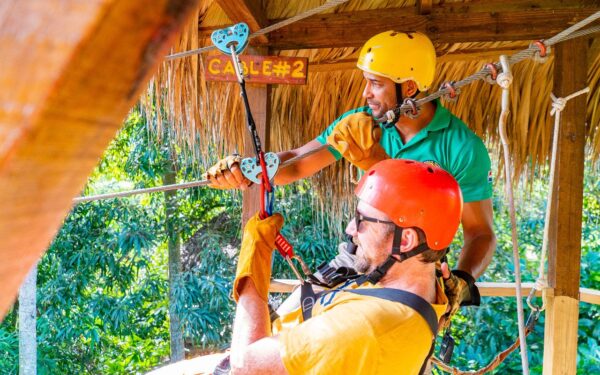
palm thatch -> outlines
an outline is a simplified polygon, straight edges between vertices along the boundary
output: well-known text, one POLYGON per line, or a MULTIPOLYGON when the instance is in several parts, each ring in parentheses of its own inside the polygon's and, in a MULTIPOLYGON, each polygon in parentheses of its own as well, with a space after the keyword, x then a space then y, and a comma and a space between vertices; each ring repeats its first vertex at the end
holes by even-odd
MULTIPOLYGON (((250 154, 237 146, 243 145, 244 117, 237 83, 206 82, 203 73, 206 55, 197 55, 165 63, 152 81, 145 102, 154 104, 145 108, 160 108, 166 115, 168 127, 178 141, 207 167, 218 157, 235 151, 250 154)), ((326 48, 322 49, 275 51, 271 54, 307 57, 314 70, 309 66, 308 82, 305 86, 275 85, 271 92, 270 144, 268 149, 274 151, 286 150, 297 147, 314 138, 335 118, 349 109, 364 104, 362 97, 363 84, 362 71, 344 66, 340 70, 318 69, 326 64, 356 59, 358 48, 326 48)), ((528 60, 517 64, 512 68, 515 79, 511 88, 511 111, 507 128, 515 176, 527 175, 548 163, 551 148, 553 120, 550 116, 553 69, 553 58, 544 63, 528 60)), ((463 89, 458 101, 444 104, 488 143, 492 159, 501 160, 497 124, 499 118, 501 90, 481 80, 463 89)), ((479 59, 457 60, 450 57, 463 50, 517 50, 527 48, 527 41, 509 42, 438 44, 436 50, 440 58, 437 78, 432 87, 438 87, 443 82, 461 79, 480 70, 485 63, 496 61, 498 57, 489 54, 479 59)), ((353 170, 345 163, 337 163, 316 176, 313 181, 320 198, 332 205, 337 217, 348 208, 353 170)), ((588 97, 587 122, 588 151, 596 161, 600 152, 600 114, 599 101, 600 59, 594 55, 589 64, 588 82, 592 91, 588 97)), ((263 1, 268 19, 280 19, 289 17, 322 4, 321 0, 295 2, 263 1)), ((203 0, 197 10, 201 25, 208 27, 232 23, 212 0, 203 0)), ((329 12, 351 11, 387 7, 414 6, 414 1, 351 1, 329 12)), ((173 52, 188 50, 211 44, 210 40, 199 39, 198 22, 192 22, 185 30, 173 52)))

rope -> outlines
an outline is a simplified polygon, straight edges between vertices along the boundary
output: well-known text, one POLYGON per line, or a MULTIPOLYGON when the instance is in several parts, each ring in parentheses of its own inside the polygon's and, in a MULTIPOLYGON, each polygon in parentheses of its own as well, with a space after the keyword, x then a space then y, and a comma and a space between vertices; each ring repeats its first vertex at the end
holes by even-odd
MULTIPOLYGON (((307 11, 264 28, 250 34, 249 39, 266 34, 308 17, 318 14, 328 9, 350 1, 348 0, 331 0, 320 6, 307 11)), ((204 53, 216 49, 215 45, 209 46, 173 54, 166 56, 165 60, 168 61, 193 55, 204 53)))
MULTIPOLYGON (((546 292, 548 285, 545 270, 545 264, 547 256, 550 218, 550 206, 553 199, 553 187, 550 185, 547 198, 547 205, 545 220, 542 248, 540 256, 540 263, 538 272, 538 276, 530 293, 527 299, 527 303, 530 308, 544 311, 546 307, 546 292), (531 301, 537 291, 542 291, 542 306, 535 306, 531 301)), ((589 86, 564 98, 557 97, 551 93, 552 104, 551 115, 555 116, 553 135, 553 140, 551 157, 550 174, 549 181, 553 182, 555 178, 555 169, 557 157, 558 139, 560 131, 560 119, 561 113, 564 109, 567 102, 571 99, 590 91, 589 86)))
MULTIPOLYGON (((521 341, 518 337, 513 344, 509 347, 503 351, 498 354, 490 363, 484 367, 478 370, 474 371, 463 371, 455 367, 450 366, 445 363, 441 360, 434 356, 431 357, 431 362, 443 371, 455 375, 481 375, 491 371, 497 368, 506 358, 510 354, 518 347, 520 346, 520 341, 521 341)), ((526 337, 533 331, 533 327, 528 326, 526 332, 526 337)))
POLYGON ((506 123, 509 113, 509 96, 510 92, 509 89, 512 82, 512 76, 508 59, 504 54, 500 58, 503 72, 499 74, 497 79, 498 85, 502 87, 502 109, 499 120, 499 128, 505 164, 505 173, 507 194, 509 202, 514 265, 518 323, 519 337, 523 375, 529 374, 525 328, 525 323, 523 309, 523 299, 521 285, 521 278, 520 263, 516 218, 512 185, 511 171, 512 169, 509 150, 508 138, 506 132, 506 123))

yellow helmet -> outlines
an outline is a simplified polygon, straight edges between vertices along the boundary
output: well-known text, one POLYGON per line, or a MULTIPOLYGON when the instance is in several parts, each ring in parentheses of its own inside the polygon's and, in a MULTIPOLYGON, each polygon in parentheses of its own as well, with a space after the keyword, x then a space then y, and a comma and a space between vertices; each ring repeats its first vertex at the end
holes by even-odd
POLYGON ((436 62, 436 55, 434 46, 427 36, 418 32, 399 32, 390 30, 376 35, 369 39, 362 48, 356 65, 364 71, 388 78, 397 83, 401 83, 411 80, 416 82, 419 90, 424 91, 428 90, 432 83, 434 78, 436 62))

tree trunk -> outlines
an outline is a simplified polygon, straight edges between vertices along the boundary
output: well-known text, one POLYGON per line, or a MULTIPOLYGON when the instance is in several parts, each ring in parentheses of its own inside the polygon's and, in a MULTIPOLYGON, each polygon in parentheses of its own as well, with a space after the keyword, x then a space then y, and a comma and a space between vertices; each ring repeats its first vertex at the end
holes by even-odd
MULTIPOLYGON (((182 271, 181 250, 179 232, 177 226, 177 214, 178 204, 176 191, 165 191, 165 223, 168 242, 168 252, 169 256, 168 260, 169 274, 169 307, 170 329, 170 342, 171 362, 173 363, 184 359, 184 347, 183 332, 179 315, 176 308, 176 290, 179 278, 182 271)), ((172 160, 169 160, 167 170, 163 176, 163 184, 166 185, 174 184, 176 175, 174 166, 172 160)))
POLYGON ((19 326, 19 375, 35 375, 37 372, 37 353, 36 330, 36 293, 37 271, 37 262, 28 274, 19 291, 18 328, 19 326))

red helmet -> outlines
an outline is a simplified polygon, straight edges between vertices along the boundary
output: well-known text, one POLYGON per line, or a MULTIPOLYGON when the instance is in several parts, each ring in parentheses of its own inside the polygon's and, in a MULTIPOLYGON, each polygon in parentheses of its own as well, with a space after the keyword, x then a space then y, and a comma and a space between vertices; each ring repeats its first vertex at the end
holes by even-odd
POLYGON ((450 245, 460 223, 463 203, 460 187, 454 178, 442 168, 425 163, 411 160, 399 159, 388 159, 377 163, 366 172, 361 179, 355 191, 358 198, 384 213, 397 225, 402 228, 417 227, 424 231, 429 249, 442 250, 450 245))

